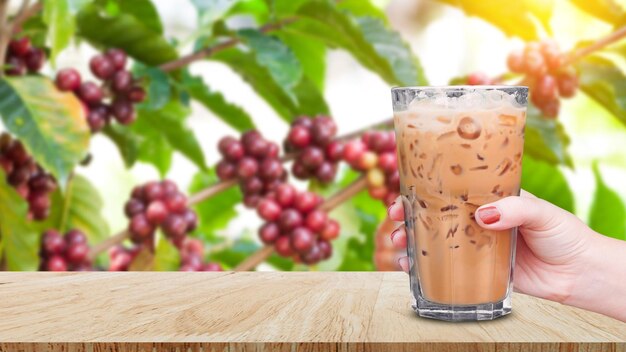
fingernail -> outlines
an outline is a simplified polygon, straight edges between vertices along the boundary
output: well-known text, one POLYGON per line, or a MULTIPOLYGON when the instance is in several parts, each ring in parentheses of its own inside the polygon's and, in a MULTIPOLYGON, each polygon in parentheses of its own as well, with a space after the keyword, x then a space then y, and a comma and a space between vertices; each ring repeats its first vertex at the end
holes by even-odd
POLYGON ((492 206, 488 207, 482 208, 478 210, 478 215, 482 222, 488 225, 493 224, 499 221, 501 216, 501 215, 497 208, 492 206))
POLYGON ((397 229, 393 231, 392 232, 390 236, 392 241, 394 240, 395 234, 396 236, 399 230, 397 229))

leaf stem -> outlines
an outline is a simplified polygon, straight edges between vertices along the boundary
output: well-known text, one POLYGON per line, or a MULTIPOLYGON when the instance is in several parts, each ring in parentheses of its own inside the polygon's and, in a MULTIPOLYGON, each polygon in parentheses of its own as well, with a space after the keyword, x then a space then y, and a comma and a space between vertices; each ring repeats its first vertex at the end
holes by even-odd
MULTIPOLYGON (((328 212, 340 205, 354 196, 367 187, 367 182, 366 178, 362 176, 351 184, 338 192, 329 198, 317 208, 324 211, 328 212)), ((252 269, 267 259, 274 251, 274 246, 269 245, 261 248, 261 249, 254 253, 233 269, 236 271, 247 271, 252 269)))
MULTIPOLYGON (((214 46, 208 47, 197 51, 161 65, 159 67, 162 71, 167 72, 172 71, 185 66, 195 61, 203 59, 216 53, 232 47, 240 43, 242 41, 238 38, 231 38, 214 46)), ((260 28, 261 32, 265 33, 282 28, 284 26, 294 22, 298 19, 294 17, 289 17, 275 23, 268 24, 260 28)))
POLYGON ((93 261, 99 254, 103 252, 109 248, 122 242, 131 235, 128 230, 124 230, 110 237, 99 243, 91 248, 89 253, 88 258, 93 261))
POLYGON ((188 203, 189 205, 193 205, 201 202, 237 184, 237 178, 232 180, 222 181, 208 187, 194 194, 189 198, 188 203))
POLYGON ((613 43, 625 37, 626 37, 626 26, 622 26, 613 32, 608 35, 593 42, 593 44, 577 49, 570 53, 564 62, 563 66, 569 65, 582 58, 613 43))
POLYGON ((341 136, 337 138, 337 140, 346 141, 360 136, 364 133, 370 130, 374 130, 384 128, 388 128, 393 127, 393 118, 389 118, 380 122, 366 126, 357 130, 341 136))

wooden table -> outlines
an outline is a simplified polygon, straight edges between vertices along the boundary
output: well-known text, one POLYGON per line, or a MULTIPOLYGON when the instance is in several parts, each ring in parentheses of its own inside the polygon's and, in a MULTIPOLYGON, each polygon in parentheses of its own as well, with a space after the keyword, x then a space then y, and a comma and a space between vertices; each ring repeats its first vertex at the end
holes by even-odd
POLYGON ((514 311, 510 316, 490 322, 449 323, 418 318, 411 309, 407 277, 402 273, 300 273, 296 272, 154 273, 0 273, 0 350, 111 351, 115 350, 150 351, 154 349, 209 351, 315 351, 320 350, 343 351, 526 351, 596 351, 626 351, 626 324, 600 315, 519 294, 514 295, 514 311))

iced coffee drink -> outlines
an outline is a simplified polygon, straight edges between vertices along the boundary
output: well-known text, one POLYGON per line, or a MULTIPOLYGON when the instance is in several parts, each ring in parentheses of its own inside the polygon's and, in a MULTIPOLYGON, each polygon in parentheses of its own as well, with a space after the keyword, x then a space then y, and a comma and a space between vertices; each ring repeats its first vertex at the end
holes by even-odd
POLYGON ((394 88, 392 92, 402 193, 405 211, 412 292, 415 298, 415 310, 422 316, 448 320, 489 320, 509 313, 511 308, 510 298, 516 231, 492 231, 481 228, 475 221, 475 211, 479 206, 508 196, 519 195, 526 109, 527 87, 480 87, 410 88, 394 88))

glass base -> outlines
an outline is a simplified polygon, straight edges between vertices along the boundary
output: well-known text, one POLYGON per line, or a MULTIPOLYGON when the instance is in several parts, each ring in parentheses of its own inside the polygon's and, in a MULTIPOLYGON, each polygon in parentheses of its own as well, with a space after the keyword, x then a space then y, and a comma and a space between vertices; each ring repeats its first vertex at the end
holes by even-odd
POLYGON ((511 299, 509 293, 503 300, 498 302, 473 305, 451 305, 432 302, 418 296, 417 301, 412 306, 415 312, 421 317, 447 321, 478 321, 493 320, 497 318, 502 317, 511 313, 511 299))

